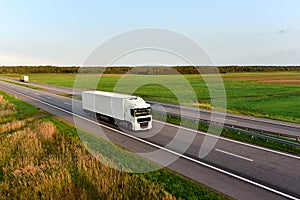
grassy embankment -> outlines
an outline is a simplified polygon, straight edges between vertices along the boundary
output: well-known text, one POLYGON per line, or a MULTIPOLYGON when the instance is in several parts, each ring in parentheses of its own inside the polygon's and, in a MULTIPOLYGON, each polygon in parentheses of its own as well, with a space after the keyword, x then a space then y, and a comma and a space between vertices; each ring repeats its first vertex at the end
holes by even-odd
MULTIPOLYGON (((270 73, 234 73, 222 74, 226 91, 227 101, 227 111, 229 112, 269 118, 292 122, 300 123, 300 112, 298 108, 300 100, 300 72, 272 72, 270 73)), ((167 86, 172 85, 176 87, 183 97, 186 97, 185 103, 193 106, 197 105, 204 108, 211 109, 211 103, 209 93, 205 83, 200 75, 183 75, 195 91, 197 98, 197 102, 189 102, 189 91, 182 87, 182 82, 178 81, 178 76, 174 75, 130 75, 123 78, 123 84, 115 91, 127 93, 131 83, 142 83, 154 80, 167 86)), ((173 93, 165 87, 155 84, 148 84, 137 89, 134 94, 145 98, 145 99, 170 103, 177 103, 177 99, 173 93)), ((69 87, 73 87, 76 74, 29 74, 32 81, 69 87)), ((123 75, 109 75, 105 74, 101 79, 98 86, 98 90, 113 91, 116 84, 123 75)), ((81 76, 81 84, 85 89, 94 88, 90 81, 99 75, 86 75, 85 77, 81 76)), ((208 81, 214 82, 216 75, 205 75, 208 81)), ((20 76, 18 75, 5 75, 8 76, 20 76)))
MULTIPOLYGON (((224 199, 228 198, 164 169, 144 174, 133 174, 122 172, 108 167, 102 163, 112 164, 114 153, 121 155, 129 160, 134 158, 137 162, 143 162, 146 168, 149 164, 149 162, 133 156, 133 155, 103 140, 97 139, 98 143, 91 144, 105 150, 97 155, 103 158, 101 162, 89 153, 79 139, 75 127, 32 106, 6 94, 0 91, 0 144, 1 148, 0 155, 0 199, 93 199, 97 198, 104 199, 171 199, 177 198, 190 199, 204 198, 205 199, 224 199), (110 161, 106 158, 110 156, 110 161)), ((85 133, 87 141, 95 141, 95 136, 85 133)))

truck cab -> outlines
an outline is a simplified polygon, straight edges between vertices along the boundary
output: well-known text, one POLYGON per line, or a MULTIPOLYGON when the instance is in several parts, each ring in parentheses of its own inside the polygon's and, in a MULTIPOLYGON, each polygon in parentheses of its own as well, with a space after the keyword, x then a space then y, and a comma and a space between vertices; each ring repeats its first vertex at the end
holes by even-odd
POLYGON ((19 81, 21 82, 28 83, 29 81, 29 76, 28 76, 22 75, 24 76, 20 76, 19 81))
POLYGON ((134 97, 136 98, 131 98, 127 100, 127 121, 130 122, 129 128, 133 130, 142 130, 151 129, 152 127, 152 119, 151 108, 150 104, 146 103, 143 99, 139 97, 134 97))

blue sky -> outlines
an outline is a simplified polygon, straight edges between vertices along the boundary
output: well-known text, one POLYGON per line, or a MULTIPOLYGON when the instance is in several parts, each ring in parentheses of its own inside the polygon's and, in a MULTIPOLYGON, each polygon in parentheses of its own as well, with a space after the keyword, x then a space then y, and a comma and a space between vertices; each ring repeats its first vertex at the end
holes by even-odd
MULTIPOLYGON (((300 0, 294 0, 193 0, 182 1, 176 0, 164 0, 140 1, 136 0, 89 1, 60 1, 36 0, 18 1, 14 0, 8 1, 0 0, 0 65, 31 65, 81 65, 91 52, 100 44, 110 38, 122 32, 145 27, 157 27, 177 31, 191 38, 204 47, 216 65, 300 65, 300 0)), ((130 64, 143 62, 133 55, 130 64)))

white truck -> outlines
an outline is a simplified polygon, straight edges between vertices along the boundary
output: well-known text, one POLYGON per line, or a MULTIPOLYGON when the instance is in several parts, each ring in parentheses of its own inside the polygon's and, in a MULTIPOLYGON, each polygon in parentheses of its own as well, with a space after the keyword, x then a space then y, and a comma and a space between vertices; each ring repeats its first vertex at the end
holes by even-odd
POLYGON ((27 82, 25 83, 29 82, 29 76, 27 76, 23 75, 25 76, 20 76, 20 79, 18 79, 22 82, 27 82))
POLYGON ((98 91, 82 91, 82 108, 88 113, 95 113, 98 120, 105 119, 117 125, 133 130, 146 130, 152 128, 152 121, 151 108, 150 104, 146 103, 143 99, 139 97, 121 94, 115 93, 106 92, 98 91))

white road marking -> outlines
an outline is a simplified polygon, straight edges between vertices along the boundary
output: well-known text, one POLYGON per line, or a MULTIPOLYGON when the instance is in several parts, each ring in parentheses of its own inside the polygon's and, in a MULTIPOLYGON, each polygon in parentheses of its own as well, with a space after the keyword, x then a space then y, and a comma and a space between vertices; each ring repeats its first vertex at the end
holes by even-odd
POLYGON ((48 99, 52 99, 52 97, 47 97, 48 99))
MULTIPOLYGON (((26 88, 26 86, 24 86, 16 85, 12 83, 7 83, 12 85, 9 86, 16 88, 20 88, 21 87, 29 90, 30 91, 37 91, 34 89, 30 88, 26 88)), ((74 101, 81 102, 81 101, 76 99, 67 97, 54 94, 51 94, 52 95, 58 97, 56 98, 61 98, 68 99, 68 100, 72 99, 72 103, 74 101)), ((49 95, 50 93, 47 92, 42 90, 38 90, 39 93, 43 93, 47 95, 49 95)), ((8 82, 3 82, 6 83, 8 82)))
POLYGON ((237 123, 237 121, 235 120, 225 119, 225 121, 237 123))
MULTIPOLYGON (((246 116, 236 116, 235 114, 229 113, 222 113, 218 111, 212 111, 204 110, 199 108, 199 109, 188 107, 182 107, 185 109, 189 109, 195 111, 204 112, 209 114, 212 113, 218 115, 224 115, 230 117, 241 119, 252 120, 250 121, 260 122, 264 122, 269 124, 280 125, 281 125, 294 128, 295 127, 300 128, 300 125, 296 124, 291 125, 284 122, 274 120, 274 121, 271 119, 266 119, 260 118, 256 119, 252 117, 246 116)), ((179 108, 181 107, 177 105, 173 105, 157 102, 152 102, 156 104, 164 105, 167 107, 175 107, 179 108)), ((238 121, 232 120, 229 121, 237 122, 238 121)))
POLYGON ((229 155, 242 159, 252 162, 253 162, 253 160, 242 156, 238 155, 228 152, 218 149, 216 149, 214 150, 228 155, 229 155))
POLYGON ((64 103, 64 104, 69 105, 71 105, 71 103, 65 102, 64 103))
MULTIPOLYGON (((254 148, 262 150, 269 152, 274 153, 285 156, 293 158, 298 159, 300 160, 300 157, 298 156, 286 153, 262 147, 251 144, 246 143, 235 140, 234 140, 227 138, 219 136, 218 136, 208 133, 203 132, 188 128, 168 123, 166 123, 170 126, 172 126, 178 128, 182 128, 182 129, 190 131, 207 136, 214 137, 223 140, 238 144, 254 148)), ((160 121, 156 120, 152 120, 158 123, 165 124, 165 122, 160 121)))
POLYGON ((279 122, 278 120, 278 122, 274 122, 266 120, 260 119, 258 120, 254 119, 250 119, 249 117, 249 120, 258 122, 262 122, 276 125, 280 125, 294 128, 295 127, 300 128, 300 126, 298 125, 296 125, 292 126, 283 122, 279 122))
POLYGON ((214 117, 211 122, 222 122, 224 120, 226 122, 235 122, 235 123, 238 121, 234 120, 226 119, 225 115, 224 118, 222 118, 214 117))
POLYGON ((96 124, 105 128, 121 134, 141 142, 160 149, 165 150, 165 151, 170 153, 176 155, 209 168, 228 175, 256 186, 267 190, 272 192, 283 196, 294 200, 299 200, 298 198, 274 189, 256 182, 240 176, 232 173, 213 166, 195 159, 189 157, 185 155, 178 153, 174 151, 147 141, 129 134, 123 132, 105 125, 99 123, 78 115, 66 110, 50 104, 35 98, 16 91, 14 91, 14 92, 32 99, 41 103, 57 109, 61 111, 77 117, 90 122, 96 124))

